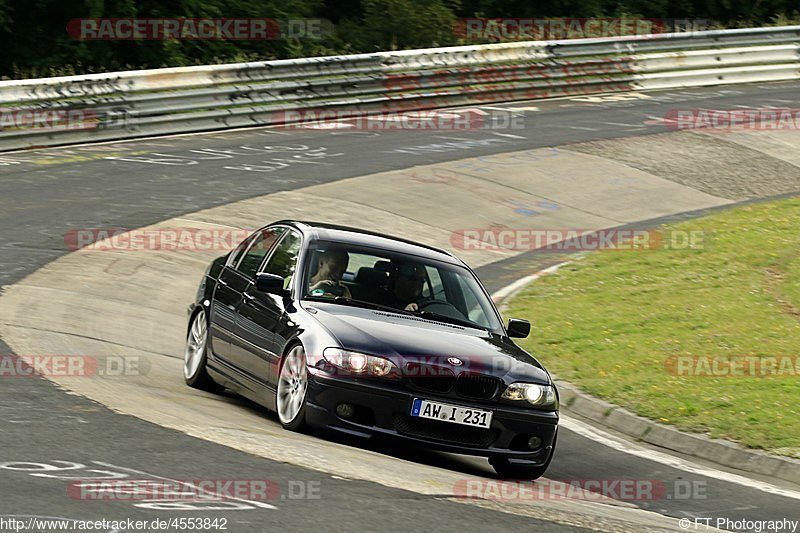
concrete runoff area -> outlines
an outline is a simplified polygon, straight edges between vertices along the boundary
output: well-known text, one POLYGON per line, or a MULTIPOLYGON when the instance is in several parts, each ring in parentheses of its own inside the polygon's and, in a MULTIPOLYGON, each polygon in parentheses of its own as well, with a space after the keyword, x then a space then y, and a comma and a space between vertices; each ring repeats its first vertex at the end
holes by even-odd
POLYGON ((622 140, 599 141, 573 146, 574 150, 612 159, 641 170, 710 194, 732 200, 740 200, 800 191, 800 167, 796 165, 798 161, 797 148, 800 137, 797 132, 772 132, 764 131, 700 133, 686 131, 679 135, 668 133, 622 140))

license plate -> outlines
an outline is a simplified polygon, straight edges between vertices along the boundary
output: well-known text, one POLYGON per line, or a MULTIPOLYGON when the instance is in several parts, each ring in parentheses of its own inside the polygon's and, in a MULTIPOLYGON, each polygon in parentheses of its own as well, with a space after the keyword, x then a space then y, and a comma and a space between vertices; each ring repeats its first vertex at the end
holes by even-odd
POLYGON ((411 416, 442 421, 475 427, 490 428, 493 412, 485 410, 478 409, 419 399, 414 399, 411 411, 411 416))

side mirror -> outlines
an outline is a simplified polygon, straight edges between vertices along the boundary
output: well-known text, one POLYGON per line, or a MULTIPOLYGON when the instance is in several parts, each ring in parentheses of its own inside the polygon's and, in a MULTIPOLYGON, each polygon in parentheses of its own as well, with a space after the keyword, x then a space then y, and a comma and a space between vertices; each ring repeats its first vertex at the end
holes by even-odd
POLYGON ((255 286, 258 291, 282 296, 285 294, 284 285, 284 278, 275 274, 261 272, 256 274, 255 286))
POLYGON ((531 325, 529 321, 522 319, 510 318, 508 323, 507 330, 508 336, 514 338, 524 338, 528 337, 530 333, 531 325))

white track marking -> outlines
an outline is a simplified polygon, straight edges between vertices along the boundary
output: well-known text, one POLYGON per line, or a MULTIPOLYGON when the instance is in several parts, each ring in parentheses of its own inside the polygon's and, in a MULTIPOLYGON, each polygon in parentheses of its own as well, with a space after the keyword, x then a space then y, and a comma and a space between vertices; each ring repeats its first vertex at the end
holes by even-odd
POLYGON ((320 130, 343 129, 350 129, 355 127, 354 125, 346 122, 316 122, 302 123, 292 126, 296 129, 309 129, 320 130))
POLYGON ((545 275, 553 273, 568 262, 563 262, 522 278, 502 288, 491 295, 492 300, 496 302, 504 300, 517 291, 532 282, 545 275))
POLYGON ((495 131, 490 132, 494 135, 511 138, 518 139, 526 139, 526 137, 512 134, 503 133, 495 131))
POLYGON ((782 488, 772 484, 756 480, 739 475, 699 465, 683 459, 661 452, 643 447, 637 444, 615 436, 590 425, 572 418, 566 417, 562 414, 560 418, 559 425, 582 436, 619 451, 691 473, 740 485, 767 493, 800 500, 800 492, 782 488))
POLYGON ((441 135, 437 135, 433 137, 447 140, 466 141, 471 141, 474 140, 469 138, 455 137, 441 135))
POLYGON ((538 111, 539 108, 535 106, 508 107, 485 106, 480 106, 479 109, 484 110, 488 109, 489 110, 493 110, 505 112, 526 111, 538 111))
MULTIPOLYGON (((192 483, 178 480, 138 470, 99 461, 92 461, 93 463, 120 471, 123 471, 152 478, 164 480, 179 484, 180 485, 189 485, 194 486, 192 483)), ((270 504, 258 501, 253 501, 236 497, 217 494, 212 491, 202 491, 212 496, 217 495, 223 500, 233 500, 252 505, 258 508, 271 509, 276 509, 278 508, 270 504)))
POLYGON ((604 124, 609 125, 618 126, 622 126, 628 128, 642 128, 642 126, 640 125, 634 124, 630 124, 614 122, 604 122, 604 124))

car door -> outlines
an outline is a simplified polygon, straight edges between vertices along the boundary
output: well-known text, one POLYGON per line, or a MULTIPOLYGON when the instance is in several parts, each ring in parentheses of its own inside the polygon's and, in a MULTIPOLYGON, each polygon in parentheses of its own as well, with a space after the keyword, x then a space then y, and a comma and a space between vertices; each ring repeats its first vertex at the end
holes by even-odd
POLYGON ((230 364, 237 366, 232 353, 232 344, 235 340, 236 322, 236 315, 243 299, 242 295, 265 257, 286 229, 281 227, 261 229, 250 237, 231 254, 228 261, 221 271, 212 299, 210 332, 213 352, 216 357, 230 364))
MULTIPOLYGON (((285 307, 288 300, 280 296, 258 291, 252 283, 243 293, 244 300, 237 315, 237 326, 236 335, 241 343, 231 346, 237 353, 237 360, 241 360, 245 370, 273 388, 276 381, 278 365, 283 345, 283 330, 290 321, 286 315, 285 307)), ((288 229, 273 250, 261 271, 281 276, 285 279, 284 287, 289 288, 296 269, 298 257, 301 247, 302 238, 298 232, 288 229)))

